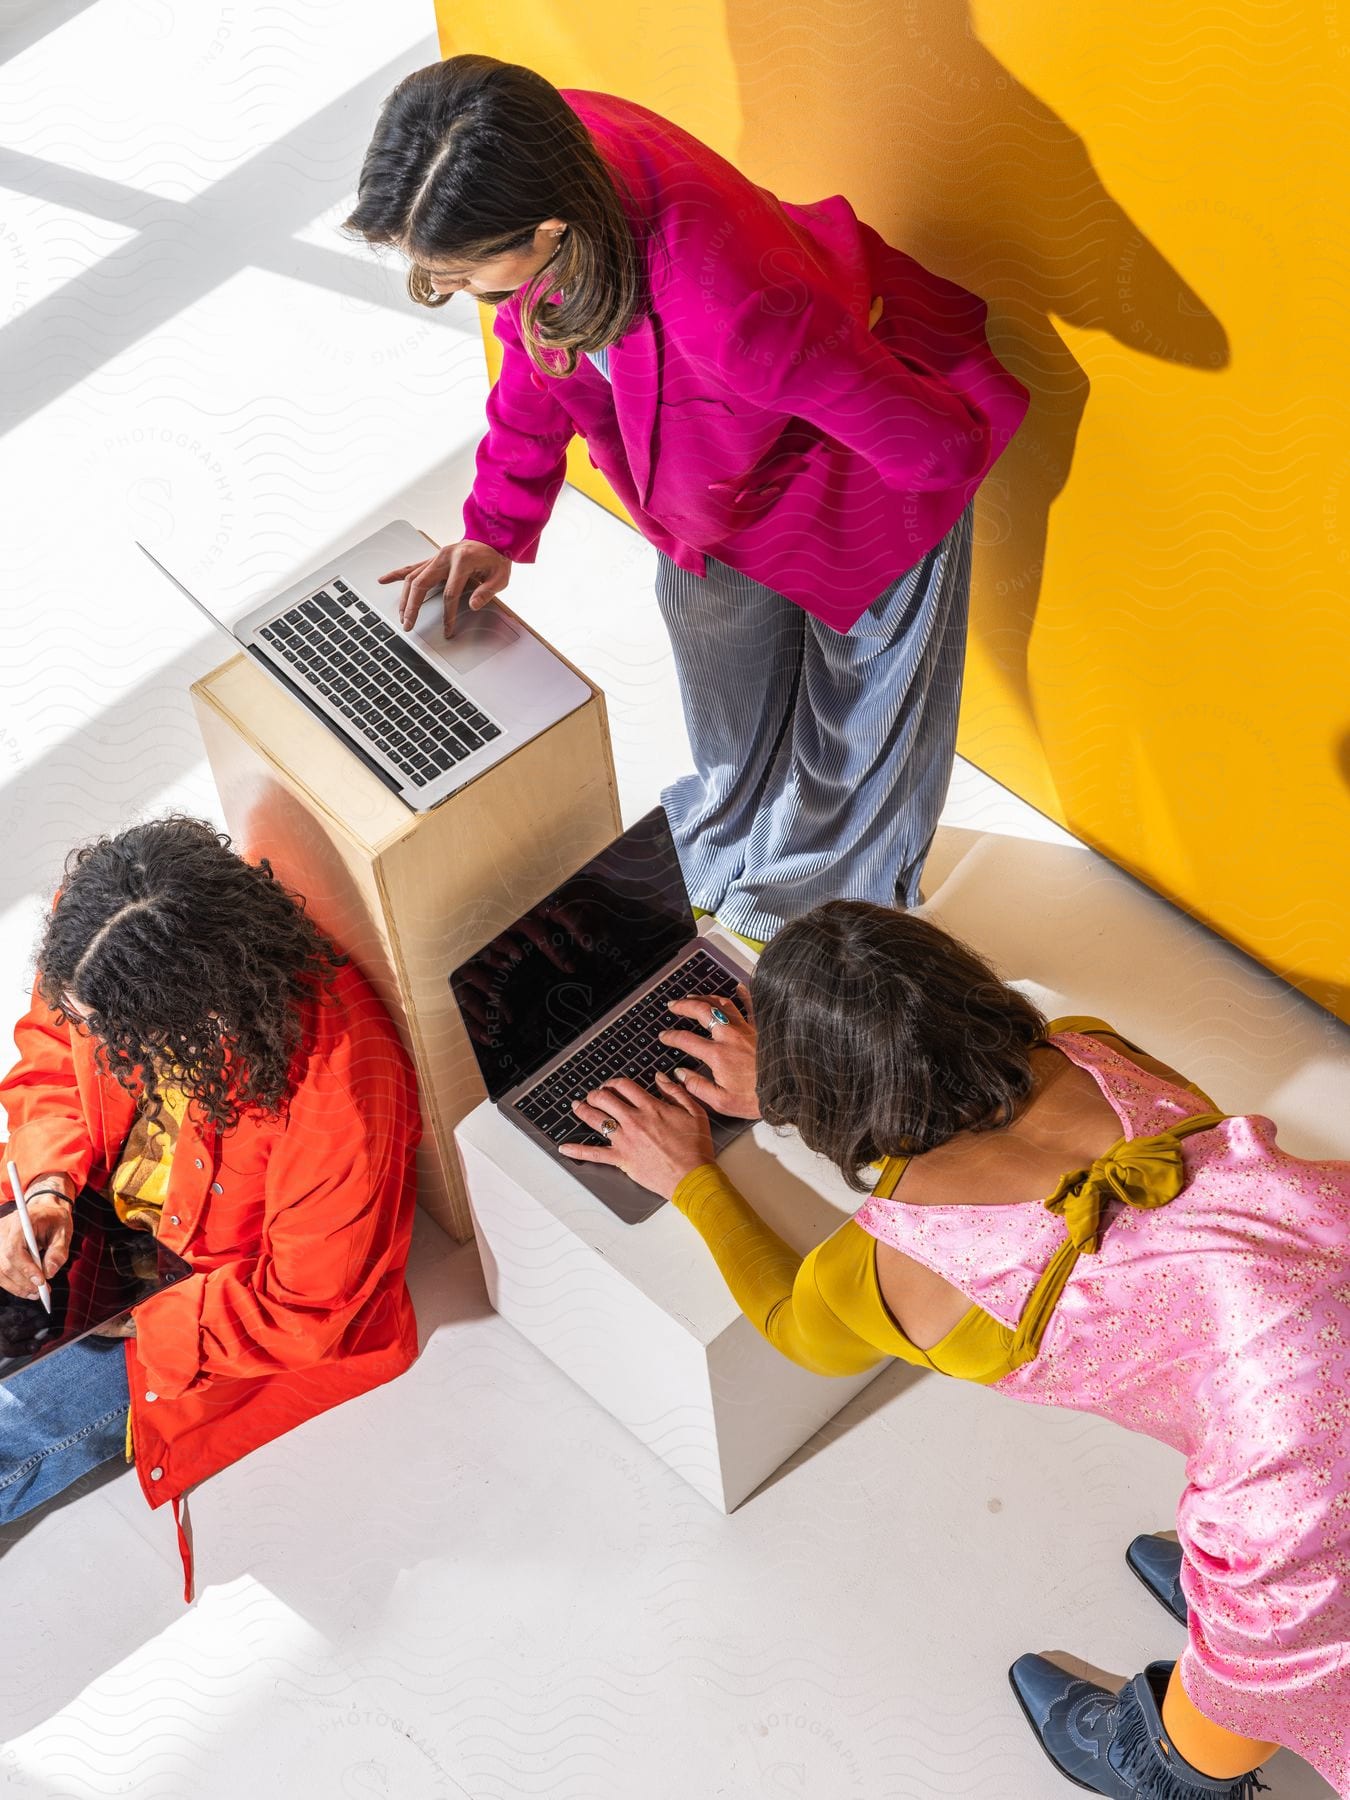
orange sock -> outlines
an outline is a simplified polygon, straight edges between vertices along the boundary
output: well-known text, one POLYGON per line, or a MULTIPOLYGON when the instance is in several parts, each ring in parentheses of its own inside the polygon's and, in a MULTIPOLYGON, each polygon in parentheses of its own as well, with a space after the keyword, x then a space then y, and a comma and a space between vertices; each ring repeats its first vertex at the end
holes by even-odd
POLYGON ((1193 1769, 1216 1780, 1235 1780, 1255 1768, 1276 1751, 1278 1745, 1242 1737, 1211 1721, 1194 1706, 1181 1683, 1179 1662, 1173 1670, 1161 1710, 1164 1727, 1171 1741, 1171 1746, 1193 1769))

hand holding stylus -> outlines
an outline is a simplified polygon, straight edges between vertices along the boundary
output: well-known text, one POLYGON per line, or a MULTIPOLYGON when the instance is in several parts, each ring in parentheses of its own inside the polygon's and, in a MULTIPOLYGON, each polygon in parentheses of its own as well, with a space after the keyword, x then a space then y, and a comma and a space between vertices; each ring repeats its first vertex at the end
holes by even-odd
POLYGON ((15 1201, 15 1211, 0 1221, 0 1286, 23 1299, 39 1298, 50 1313, 51 1299, 46 1277, 57 1273, 67 1259, 72 1230, 73 1194, 68 1178, 58 1175, 41 1176, 29 1183, 25 1191, 15 1162, 7 1163, 8 1182, 15 1201))

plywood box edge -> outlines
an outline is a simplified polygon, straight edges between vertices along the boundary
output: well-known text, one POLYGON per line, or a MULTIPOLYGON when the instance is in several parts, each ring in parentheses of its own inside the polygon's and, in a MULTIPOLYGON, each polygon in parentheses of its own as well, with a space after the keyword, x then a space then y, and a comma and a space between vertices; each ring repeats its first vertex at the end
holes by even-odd
MULTIPOLYGON (((613 798, 615 820, 622 818, 618 802, 618 785, 608 724, 607 704, 603 690, 567 659, 555 653, 588 686, 591 695, 553 724, 520 745, 506 757, 490 766, 454 792, 450 799, 458 799, 482 784, 490 788, 496 778, 502 776, 522 759, 528 759, 539 752, 553 734, 568 730, 585 731, 588 719, 595 721, 603 754, 607 786, 613 798)), ((407 835, 407 827, 401 823, 369 847, 378 856, 388 853, 407 835)), ((427 816, 410 812, 409 819, 427 816)))
MULTIPOLYGON (((462 1175, 462 1166, 453 1142, 453 1128, 444 1121, 436 1085, 435 1063, 423 1029, 421 1011, 409 1001, 413 986, 401 932, 394 930, 389 933, 389 953, 395 965, 397 983, 404 998, 404 1019, 419 1087, 419 1109, 422 1114, 424 1137, 430 1138, 441 1170, 444 1206, 429 1206, 419 1194, 419 1203, 445 1232, 461 1245, 475 1238, 474 1224, 462 1175)), ((382 861, 377 859, 372 873, 386 920, 395 916, 382 861)))
POLYGON ((298 773, 279 759, 240 715, 228 706, 210 684, 224 672, 247 663, 248 659, 241 654, 216 667, 190 685, 189 693, 195 704, 206 706, 233 729, 246 744, 262 758, 284 783, 299 794, 334 827, 347 843, 372 857, 378 854, 380 845, 355 832, 344 818, 298 773))

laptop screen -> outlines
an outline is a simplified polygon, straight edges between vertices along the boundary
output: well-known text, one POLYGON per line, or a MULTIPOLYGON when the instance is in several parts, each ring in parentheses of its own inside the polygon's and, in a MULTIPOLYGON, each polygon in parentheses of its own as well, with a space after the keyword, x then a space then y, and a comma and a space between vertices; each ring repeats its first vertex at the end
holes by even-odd
POLYGON ((664 810, 658 806, 449 977, 490 1097, 496 1100, 584 1033, 608 1009, 637 988, 696 933, 696 928, 664 810))

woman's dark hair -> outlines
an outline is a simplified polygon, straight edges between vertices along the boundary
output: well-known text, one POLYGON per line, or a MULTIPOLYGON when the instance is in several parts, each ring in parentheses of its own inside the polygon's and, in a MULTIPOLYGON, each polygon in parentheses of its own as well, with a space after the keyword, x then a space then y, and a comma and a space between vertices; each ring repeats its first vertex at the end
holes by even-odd
POLYGON ((305 914, 304 903, 274 878, 268 861, 249 863, 229 849, 230 839, 205 821, 176 816, 131 827, 72 852, 38 952, 38 988, 47 1005, 66 1022, 98 1039, 98 1058, 124 1089, 140 1097, 162 1079, 186 1091, 204 1122, 226 1131, 251 1109, 275 1116, 288 1092, 290 1067, 304 1030, 298 1002, 317 996, 347 961, 305 914), (86 1020, 65 1010, 66 998, 89 1010, 86 1020))
POLYGON ((916 1154, 934 1148, 964 1130, 992 1129, 1008 1124, 1034 1082, 1027 1052, 1047 1037, 1047 1020, 1031 1002, 1001 981, 982 957, 938 927, 909 913, 857 901, 832 901, 785 925, 766 945, 753 977, 752 998, 757 1035, 757 1089, 763 1117, 771 1124, 795 1126, 808 1147, 834 1161, 854 1190, 867 1191, 861 1171, 891 1155, 916 1154))
POLYGON ((435 294, 423 263, 440 259, 471 263, 531 247, 538 226, 553 216, 567 221, 556 254, 520 291, 519 319, 523 345, 537 367, 548 375, 572 375, 582 350, 599 350, 621 338, 646 299, 641 257, 616 187, 623 177, 606 163, 582 121, 547 80, 524 66, 466 53, 423 68, 404 78, 384 102, 359 176, 357 204, 341 228, 375 245, 396 245, 412 258, 407 291, 419 305, 440 306, 449 297, 435 294), (566 296, 560 304, 545 305, 545 296, 561 288, 566 296))

